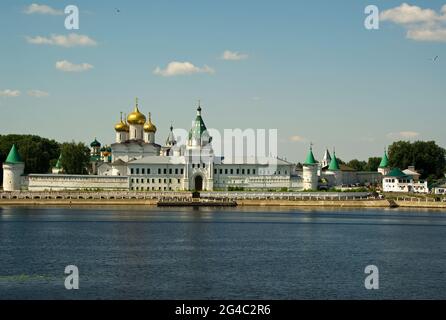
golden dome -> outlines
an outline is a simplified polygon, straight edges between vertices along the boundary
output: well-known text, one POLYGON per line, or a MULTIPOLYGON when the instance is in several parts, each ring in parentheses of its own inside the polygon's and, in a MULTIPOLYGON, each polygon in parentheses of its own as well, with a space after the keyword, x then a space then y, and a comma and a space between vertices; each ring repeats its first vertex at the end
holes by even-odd
POLYGON ((149 113, 149 116, 148 121, 144 126, 144 131, 147 132, 151 132, 156 133, 157 129, 155 125, 151 122, 151 113, 149 113))
POLYGON ((129 126, 125 123, 122 121, 118 123, 115 126, 115 131, 120 132, 129 132, 129 126))
POLYGON ((146 121, 146 117, 139 111, 138 106, 138 100, 136 100, 136 103, 134 111, 128 115, 127 120, 127 121, 129 124, 138 125, 144 125, 146 121))
POLYGON ((129 126, 123 121, 122 117, 122 113, 121 112, 121 117, 120 122, 118 122, 115 126, 115 131, 120 132, 129 132, 129 126))

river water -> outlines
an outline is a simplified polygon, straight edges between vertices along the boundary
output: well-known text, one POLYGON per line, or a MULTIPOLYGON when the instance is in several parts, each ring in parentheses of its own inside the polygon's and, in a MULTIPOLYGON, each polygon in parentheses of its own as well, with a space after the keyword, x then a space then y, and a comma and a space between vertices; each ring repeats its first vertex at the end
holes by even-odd
POLYGON ((425 210, 363 209, 232 208, 228 209, 189 208, 101 207, 0 207, 0 299, 446 299, 446 212, 425 210), (75 265, 79 271, 79 290, 67 290, 64 285, 65 277, 64 270, 67 265, 75 265), (367 290, 363 284, 367 276, 363 271, 367 265, 375 265, 379 271, 379 290, 367 290))

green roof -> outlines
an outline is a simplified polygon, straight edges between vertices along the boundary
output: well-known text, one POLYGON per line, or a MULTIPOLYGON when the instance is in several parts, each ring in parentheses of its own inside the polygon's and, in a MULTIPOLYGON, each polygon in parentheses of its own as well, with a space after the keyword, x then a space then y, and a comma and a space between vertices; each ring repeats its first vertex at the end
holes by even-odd
POLYGON ((382 157, 379 167, 380 168, 387 168, 389 165, 389 161, 386 150, 384 153, 383 159, 382 157))
POLYGON ((60 153, 60 155, 55 166, 55 168, 60 169, 62 169, 61 162, 62 156, 60 153))
POLYGON ((398 168, 395 168, 393 169, 385 176, 390 177, 394 177, 399 178, 408 177, 407 175, 398 168))
POLYGON ((313 154, 311 146, 310 149, 307 155, 306 159, 304 163, 304 165, 312 165, 316 164, 316 161, 313 154))
POLYGON ((335 151, 334 153, 333 151, 333 156, 329 165, 328 170, 331 171, 339 171, 340 169, 338 161, 336 157, 335 151))
POLYGON ((200 106, 197 110, 198 112, 196 118, 190 131, 189 132, 189 139, 195 138, 196 139, 201 139, 202 136, 205 131, 207 131, 206 125, 205 125, 203 120, 201 116, 201 108, 200 106))
POLYGON ((4 163, 13 164, 23 163, 23 161, 14 143, 4 163))

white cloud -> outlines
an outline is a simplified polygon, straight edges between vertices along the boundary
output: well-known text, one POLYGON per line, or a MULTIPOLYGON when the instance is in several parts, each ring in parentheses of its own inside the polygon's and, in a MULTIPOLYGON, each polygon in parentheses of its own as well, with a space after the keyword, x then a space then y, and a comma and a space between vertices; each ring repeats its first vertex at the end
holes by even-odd
POLYGON ((49 95, 49 93, 44 91, 33 89, 35 90, 29 90, 27 93, 28 95, 33 97, 40 98, 48 97, 49 95))
POLYGON ((437 20, 439 17, 435 11, 431 9, 424 9, 417 6, 412 6, 406 3, 404 3, 397 7, 383 11, 380 16, 382 21, 390 21, 399 24, 407 24, 423 22, 431 22, 437 20))
POLYGON ((426 29, 419 28, 421 29, 414 28, 416 29, 414 29, 408 30, 407 34, 407 38, 418 41, 444 42, 446 42, 446 28, 426 29))
POLYGON ((293 142, 304 142, 307 140, 303 137, 298 135, 294 135, 290 137, 289 140, 293 142))
POLYGON ((86 46, 93 46, 98 45, 96 41, 85 35, 81 35, 72 33, 67 36, 65 35, 54 35, 54 34, 49 37, 35 36, 37 37, 26 37, 27 41, 31 44, 42 45, 52 45, 65 47, 86 46))
POLYGON ((64 14, 62 10, 58 10, 46 5, 41 5, 33 3, 34 4, 29 5, 24 11, 24 13, 29 14, 34 14, 53 15, 62 15, 64 14))
POLYGON ((21 94, 19 90, 14 90, 6 89, 1 91, 0 92, 0 97, 17 97, 21 94))
POLYGON ((387 134, 387 137, 391 139, 408 139, 415 138, 420 136, 420 133, 413 131, 400 131, 402 132, 398 132, 394 133, 394 132, 387 134))
POLYGON ((404 3, 399 6, 382 12, 380 16, 382 21, 388 21, 403 26, 406 30, 406 38, 417 41, 446 42, 446 4, 441 9, 439 14, 434 10, 429 8, 425 9, 417 6, 414 6, 404 3))
POLYGON ((212 74, 216 71, 206 65, 201 68, 196 66, 189 62, 180 62, 174 61, 169 63, 165 69, 160 69, 162 68, 158 67, 152 72, 156 75, 160 75, 166 77, 181 75, 187 75, 201 73, 207 73, 212 74))
POLYGON ((57 69, 64 72, 80 72, 87 71, 93 68, 94 67, 90 64, 86 63, 78 64, 74 64, 68 61, 65 60, 56 62, 56 69, 57 69))
POLYGON ((230 61, 234 61, 243 60, 248 58, 248 55, 243 53, 235 52, 228 50, 225 50, 221 56, 221 59, 230 61))

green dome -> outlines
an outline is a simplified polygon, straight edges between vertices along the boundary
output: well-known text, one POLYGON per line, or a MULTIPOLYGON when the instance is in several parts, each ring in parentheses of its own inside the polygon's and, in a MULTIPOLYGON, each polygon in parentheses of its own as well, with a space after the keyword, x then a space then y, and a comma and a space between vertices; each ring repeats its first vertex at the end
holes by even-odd
POLYGON ((304 163, 304 165, 312 165, 316 164, 316 160, 315 159, 312 151, 312 147, 310 147, 310 149, 307 155, 306 159, 304 163))
POLYGON ((329 166, 328 170, 331 171, 339 171, 340 169, 339 164, 337 160, 335 152, 333 152, 333 156, 329 165, 329 166))
POLYGON ((23 163, 23 161, 14 143, 5 161, 5 163, 10 164, 16 164, 23 163))
POLYGON ((95 140, 89 145, 92 147, 101 147, 101 143, 97 141, 96 137, 95 140))

